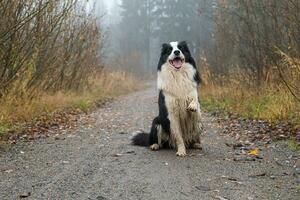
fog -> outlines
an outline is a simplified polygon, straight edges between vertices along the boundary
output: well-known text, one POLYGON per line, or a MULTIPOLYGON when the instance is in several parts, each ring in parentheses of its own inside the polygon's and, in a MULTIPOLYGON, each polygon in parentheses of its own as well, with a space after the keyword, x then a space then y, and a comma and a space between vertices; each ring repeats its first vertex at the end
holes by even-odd
POLYGON ((106 68, 123 70, 138 74, 147 74, 155 72, 156 67, 162 43, 173 41, 187 41, 198 66, 203 72, 206 68, 216 73, 222 75, 230 74, 236 68, 243 70, 246 75, 255 78, 258 84, 267 77, 268 72, 278 61, 278 51, 282 51, 294 56, 298 56, 300 51, 299 30, 299 0, 285 1, 281 0, 259 1, 237 0, 122 0, 103 0, 96 2, 96 13, 100 20, 102 35, 102 55, 106 68))
POLYGON ((207 48, 210 44, 213 27, 212 16, 213 1, 201 0, 176 1, 172 0, 156 0, 152 1, 148 0, 143 1, 137 0, 103 0, 101 1, 96 1, 96 14, 100 19, 103 35, 103 40, 104 44, 103 51, 106 68, 120 69, 136 73, 142 73, 147 72, 151 73, 155 71, 161 46, 161 44, 173 41, 180 41, 184 40, 188 42, 194 55, 200 55, 202 46, 207 48))

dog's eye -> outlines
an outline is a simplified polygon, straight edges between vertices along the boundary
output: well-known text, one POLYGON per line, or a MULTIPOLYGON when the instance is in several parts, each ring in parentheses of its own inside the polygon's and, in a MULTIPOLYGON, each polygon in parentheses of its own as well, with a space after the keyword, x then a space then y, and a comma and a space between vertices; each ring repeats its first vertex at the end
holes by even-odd
POLYGON ((163 48, 163 53, 171 53, 172 51, 172 47, 168 47, 170 46, 163 48))
POLYGON ((179 50, 184 51, 184 47, 182 45, 178 45, 178 49, 181 49, 179 50))

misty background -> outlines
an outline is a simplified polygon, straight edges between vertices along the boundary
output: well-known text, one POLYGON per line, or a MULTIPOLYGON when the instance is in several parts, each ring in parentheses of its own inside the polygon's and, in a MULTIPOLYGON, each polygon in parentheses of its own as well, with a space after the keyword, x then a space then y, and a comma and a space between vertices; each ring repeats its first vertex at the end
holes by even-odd
POLYGON ((31 91, 57 91, 64 90, 81 91, 89 87, 93 78, 98 74, 102 74, 103 69, 114 71, 121 71, 141 77, 155 73, 162 43, 186 40, 197 64, 203 80, 203 84, 210 85, 222 84, 235 79, 242 80, 246 87, 259 87, 266 84, 282 82, 294 96, 298 96, 299 90, 297 86, 298 78, 298 59, 300 55, 300 4, 299 0, 171 0, 59 0, 55 1, 47 0, 40 1, 36 0, 17 1, 2 0, 0 4, 1 17, 0 22, 0 97, 5 96, 9 93, 18 94, 35 94, 31 91))
POLYGON ((214 81, 219 81, 218 76, 225 76, 238 73, 245 78, 251 79, 248 86, 260 86, 264 81, 268 81, 269 75, 274 70, 274 66, 282 66, 282 52, 292 57, 299 57, 300 47, 300 18, 299 14, 300 4, 298 0, 283 1, 271 0, 254 1, 244 0, 142 0, 102 0, 95 3, 97 16, 101 16, 102 35, 104 43, 102 50, 104 57, 105 65, 110 68, 124 70, 137 74, 151 73, 155 71, 162 43, 185 40, 189 45, 201 71, 208 71, 216 77, 214 81))
POLYGON ((125 70, 134 73, 142 73, 146 72, 151 73, 155 72, 160 52, 161 44, 173 41, 180 41, 184 40, 188 42, 192 51, 195 56, 199 56, 204 53, 204 49, 208 50, 211 46, 213 34, 213 28, 212 13, 213 9, 216 5, 216 1, 198 0, 179 1, 169 0, 147 0, 143 1, 137 0, 115 0, 111 1, 105 0, 100 1, 90 2, 95 4, 95 9, 97 16, 101 18, 101 26, 104 31, 103 37, 105 42, 103 52, 105 59, 105 65, 112 68, 125 70))

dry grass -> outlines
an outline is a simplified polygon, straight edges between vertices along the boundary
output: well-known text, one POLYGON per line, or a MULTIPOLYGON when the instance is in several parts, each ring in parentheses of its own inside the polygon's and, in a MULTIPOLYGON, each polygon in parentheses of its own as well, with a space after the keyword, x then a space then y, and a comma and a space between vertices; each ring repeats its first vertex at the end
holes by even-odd
POLYGON ((291 121, 295 123, 300 123, 300 105, 298 101, 284 89, 276 89, 264 88, 258 93, 256 89, 242 88, 244 87, 216 86, 213 87, 209 86, 204 86, 202 89, 202 103, 204 108, 210 111, 215 110, 221 110, 237 114, 241 116, 252 118, 262 119, 270 121, 279 121, 286 120, 291 121))
POLYGON ((300 101, 291 93, 290 88, 294 89, 294 94, 298 94, 300 78, 300 66, 294 66, 290 65, 288 66, 280 66, 280 71, 275 67, 268 73, 268 79, 259 88, 252 84, 254 81, 250 78, 245 77, 244 73, 240 72, 237 70, 232 71, 231 75, 227 75, 226 77, 218 76, 213 75, 207 68, 203 71, 203 75, 204 83, 202 87, 201 94, 202 104, 205 109, 209 111, 213 111, 217 110, 236 114, 240 116, 266 120, 271 122, 284 121, 288 121, 296 124, 300 124, 300 101), (284 76, 291 88, 287 87, 286 83, 282 81, 280 76, 284 76))
POLYGON ((0 105, 0 135, 11 129, 19 129, 21 123, 30 121, 45 112, 50 113, 56 110, 68 107, 79 109, 86 112, 94 106, 95 102, 102 101, 136 90, 143 87, 138 79, 128 73, 122 72, 104 72, 91 80, 91 86, 89 90, 81 93, 69 93, 59 92, 51 95, 47 94, 43 94, 38 98, 29 101, 29 100, 22 98, 17 98, 11 96, 1 100, 0 105))

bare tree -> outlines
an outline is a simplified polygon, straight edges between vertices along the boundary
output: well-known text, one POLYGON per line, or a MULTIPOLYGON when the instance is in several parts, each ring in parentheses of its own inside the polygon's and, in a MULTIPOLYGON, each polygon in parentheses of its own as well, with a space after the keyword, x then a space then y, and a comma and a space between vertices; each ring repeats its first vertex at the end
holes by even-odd
POLYGON ((0 7, 0 98, 13 91, 16 95, 21 95, 30 93, 34 96, 36 91, 78 90, 84 88, 88 83, 89 77, 102 69, 99 52, 101 45, 101 34, 100 29, 97 25, 95 15, 86 12, 86 2, 75 0, 58 0, 54 1, 50 0, 0 0, 0 7))
POLYGON ((300 29, 300 2, 297 0, 284 1, 272 0, 252 1, 246 0, 224 0, 219 2, 214 14, 216 23, 215 44, 216 51, 212 54, 209 54, 209 61, 217 73, 226 73, 234 66, 238 66, 243 69, 251 76, 255 79, 256 86, 260 87, 263 82, 267 80, 267 76, 274 65, 278 63, 280 58, 277 55, 275 46, 292 57, 299 57, 300 51, 299 47, 300 43, 299 33, 300 29))

